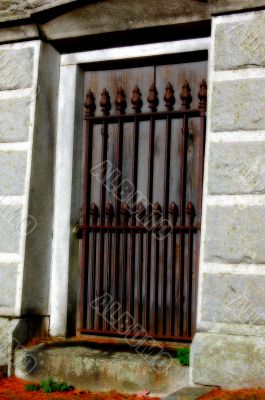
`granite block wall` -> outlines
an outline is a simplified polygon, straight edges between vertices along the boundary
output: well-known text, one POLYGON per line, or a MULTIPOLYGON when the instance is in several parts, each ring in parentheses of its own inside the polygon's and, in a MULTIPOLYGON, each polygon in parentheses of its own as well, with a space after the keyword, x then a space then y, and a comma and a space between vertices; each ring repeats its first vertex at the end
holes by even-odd
POLYGON ((211 56, 209 70, 209 91, 204 190, 202 235, 200 268, 197 331, 192 346, 192 381, 197 384, 226 386, 231 388, 260 386, 265 387, 265 328, 264 291, 265 273, 264 230, 265 206, 265 116, 265 11, 256 11, 241 14, 213 17, 211 56))

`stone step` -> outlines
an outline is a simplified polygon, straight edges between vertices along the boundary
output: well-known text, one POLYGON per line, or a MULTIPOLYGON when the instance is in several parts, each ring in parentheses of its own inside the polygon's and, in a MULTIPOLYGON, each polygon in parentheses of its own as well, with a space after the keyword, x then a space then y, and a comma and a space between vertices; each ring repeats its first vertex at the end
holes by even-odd
POLYGON ((163 398, 163 400, 196 400, 201 396, 206 394, 210 392, 212 389, 211 387, 185 387, 163 398))
POLYGON ((77 388, 93 391, 107 391, 114 390, 126 393, 136 393, 145 389, 149 390, 151 396, 163 396, 175 392, 183 387, 188 386, 189 376, 189 367, 184 367, 180 365, 178 360, 167 352, 155 350, 149 351, 145 354, 142 349, 138 353, 136 348, 132 349, 122 349, 107 347, 92 347, 88 344, 80 345, 80 344, 68 346, 56 344, 42 344, 28 349, 17 349, 15 352, 15 375, 23 379, 36 381, 51 378, 57 381, 64 381, 77 388))

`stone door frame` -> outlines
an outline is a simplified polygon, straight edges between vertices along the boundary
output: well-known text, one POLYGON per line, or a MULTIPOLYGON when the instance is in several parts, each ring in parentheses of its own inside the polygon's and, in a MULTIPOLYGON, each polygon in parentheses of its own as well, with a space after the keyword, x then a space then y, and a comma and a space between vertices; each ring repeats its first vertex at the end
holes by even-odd
POLYGON ((80 168, 75 165, 74 151, 81 155, 82 139, 80 133, 83 129, 83 107, 82 103, 83 97, 79 94, 83 92, 84 74, 83 65, 96 62, 124 60, 172 54, 185 53, 210 49, 211 38, 194 39, 115 48, 61 55, 59 88, 58 93, 58 114, 56 148, 55 179, 55 201, 53 231, 53 252, 51 268, 50 313, 50 334, 54 336, 66 336, 67 330, 68 296, 70 266, 71 262, 72 232, 73 226, 77 219, 81 203, 79 197, 82 190, 82 184, 80 175, 82 175, 82 165, 80 161, 80 168), (79 179, 75 179, 79 174, 79 179))

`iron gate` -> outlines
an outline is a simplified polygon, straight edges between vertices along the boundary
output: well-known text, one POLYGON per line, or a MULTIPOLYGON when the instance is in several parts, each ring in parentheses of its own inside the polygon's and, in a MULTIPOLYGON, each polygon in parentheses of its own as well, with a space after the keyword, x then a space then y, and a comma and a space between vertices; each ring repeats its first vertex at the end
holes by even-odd
POLYGON ((81 313, 81 333, 97 333, 138 337, 150 335, 155 338, 163 339, 190 340, 193 334, 196 309, 196 281, 198 264, 205 132, 207 88, 206 81, 202 80, 198 89, 198 108, 191 108, 192 98, 189 83, 185 81, 180 91, 181 107, 174 108, 176 100, 173 87, 169 82, 164 91, 164 110, 158 110, 158 93, 155 84, 151 85, 147 99, 143 98, 139 87, 135 86, 131 95, 131 105, 133 112, 126 113, 128 94, 120 87, 117 92, 114 112, 108 91, 103 89, 100 100, 101 115, 95 115, 96 99, 91 90, 87 92, 85 103, 85 174, 83 216, 83 222, 78 227, 79 236, 82 240, 81 313), (138 191, 138 180, 142 179, 141 168, 139 135, 141 130, 148 140, 146 147, 146 162, 144 170, 147 190, 145 197, 138 191), (169 201, 169 193, 171 189, 171 178, 174 174, 171 158, 177 158, 179 179, 178 188, 174 201, 169 201), (162 203, 155 200, 156 188, 154 184, 154 168, 160 171, 160 179, 163 183, 162 203), (157 134, 162 135, 164 143, 163 154, 163 162, 158 167, 155 159, 157 134), (194 153, 190 156, 190 142, 195 140, 189 129, 196 118, 199 122, 198 135, 194 153), (93 165, 93 143, 100 136, 100 163, 93 165), (130 125, 130 151, 124 160, 124 150, 125 132, 130 125), (99 186, 99 195, 97 204, 91 200, 95 177, 99 186), (113 132, 112 158, 115 165, 109 162, 109 131, 113 132), (131 165, 131 179, 124 179, 123 172, 127 162, 131 165), (178 153, 172 154, 174 134, 179 136, 178 153), (191 199, 191 191, 187 189, 189 180, 193 184, 196 199, 191 199), (194 176, 189 174, 189 156, 192 157, 194 176), (177 133, 174 123, 181 120, 181 128, 177 133), (146 100, 149 109, 146 113, 141 111, 146 100))

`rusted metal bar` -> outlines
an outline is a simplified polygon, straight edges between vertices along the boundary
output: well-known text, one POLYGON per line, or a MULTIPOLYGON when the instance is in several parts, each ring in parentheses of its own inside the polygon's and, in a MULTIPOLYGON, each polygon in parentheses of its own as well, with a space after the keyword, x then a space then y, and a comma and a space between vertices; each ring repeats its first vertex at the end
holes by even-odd
MULTIPOLYGON (((89 289, 92 295, 92 300, 93 302, 96 298, 96 264, 97 256, 96 258, 97 250, 97 231, 93 229, 92 238, 92 242, 91 263, 91 267, 90 282, 89 289)), ((92 203, 90 209, 90 211, 92 226, 96 226, 97 224, 98 216, 99 212, 98 211, 98 207, 94 204, 96 203, 92 203)), ((89 314, 89 319, 93 328, 95 328, 95 322, 97 319, 95 315, 95 311, 91 303, 90 306, 88 310, 90 315, 89 314)))
MULTIPOLYGON (((185 112, 183 116, 182 137, 181 160, 181 174, 180 197, 180 225, 185 226, 186 198, 186 190, 187 168, 187 143, 189 134, 188 123, 188 118, 185 112)), ((183 318, 184 286, 184 264, 185 242, 185 238, 181 231, 180 233, 179 238, 179 248, 178 271, 178 325, 177 334, 181 336, 183 333, 183 318)), ((185 81, 182 87, 181 97, 183 110, 189 110, 192 99, 191 94, 191 90, 187 81, 185 81)))
MULTIPOLYGON (((83 193, 82 224, 89 224, 89 213, 87 213, 88 205, 90 204, 91 184, 91 175, 89 172, 91 168, 93 135, 93 123, 89 121, 89 117, 93 116, 96 108, 94 94, 89 90, 86 96, 84 105, 85 109, 84 116, 85 123, 84 140, 85 156, 84 154, 85 170, 85 174, 83 188, 83 193)), ((88 261, 89 237, 89 232, 81 231, 80 237, 82 238, 82 246, 81 269, 80 301, 80 322, 81 326, 87 326, 88 320, 88 312, 89 294, 92 294, 88 291, 89 279, 88 281, 89 269, 88 261)))
MULTIPOLYGON (((158 334, 158 331, 161 325, 161 312, 163 313, 163 310, 159 313, 159 288, 161 283, 159 280, 159 235, 159 231, 155 228, 153 236, 152 234, 153 240, 154 262, 154 279, 153 286, 154 290, 153 307, 153 316, 150 320, 150 334, 158 334)), ((158 226, 162 214, 162 210, 160 205, 157 201, 154 205, 153 210, 155 225, 158 226)))
MULTIPOLYGON (((191 109, 187 110, 179 109, 179 110, 152 112, 144 112, 138 115, 138 121, 150 121, 150 117, 153 117, 154 120, 166 120, 168 115, 172 119, 182 119, 185 114, 188 118, 195 117, 200 117, 200 111, 197 109, 191 109)), ((120 120, 127 123, 130 122, 134 122, 135 114, 131 113, 120 115, 114 114, 106 116, 95 116, 89 118, 96 124, 102 124, 103 120, 106 119, 111 123, 116 123, 120 120)))
MULTIPOLYGON (((107 232, 107 237, 106 260, 107 258, 104 274, 105 274, 104 281, 104 294, 108 295, 113 296, 113 287, 115 286, 115 282, 113 285, 113 277, 115 277, 115 271, 113 271, 112 254, 112 231, 108 229, 107 232)), ((105 213, 107 221, 107 225, 112 226, 114 215, 114 210, 111 201, 108 201, 106 206, 105 213)), ((110 310, 108 309, 104 314, 105 318, 103 322, 103 329, 110 330, 111 323, 110 322, 110 310)))
MULTIPOLYGON (((121 220, 121 193, 122 171, 122 164, 123 142, 123 121, 121 117, 125 112, 127 105, 124 90, 120 87, 117 92, 117 95, 115 101, 116 108, 116 112, 118 117, 118 131, 116 151, 117 163, 116 167, 118 172, 116 183, 115 199, 116 221, 116 226, 120 226, 121 220)), ((116 283, 116 294, 115 299, 120 303, 122 303, 123 289, 121 284, 120 286, 120 235, 117 229, 115 232, 115 261, 116 283)), ((117 314, 117 319, 115 323, 115 328, 120 330, 121 326, 121 310, 119 310, 117 314)))
MULTIPOLYGON (((104 226, 105 222, 105 214, 106 192, 106 175, 107 171, 106 168, 107 152, 108 130, 108 123, 106 119, 103 119, 103 125, 101 131, 102 138, 101 153, 101 161, 100 202, 100 225, 104 226)), ((99 242, 99 253, 97 275, 97 290, 96 294, 98 298, 103 294, 104 278, 104 260, 104 256, 105 238, 104 231, 100 231, 99 242)), ((108 115, 111 108, 110 97, 108 92, 105 87, 101 95, 100 105, 103 115, 108 115)), ((100 302, 99 309, 99 313, 98 317, 96 321, 96 325, 97 329, 101 329, 103 322, 101 315, 102 315, 102 306, 100 302)))
MULTIPOLYGON (((191 305, 192 295, 192 281, 193 259, 193 233, 191 230, 188 235, 188 256, 186 272, 186 309, 185 328, 185 332, 187 336, 191 336, 192 318, 191 314, 192 310, 191 308, 192 304, 191 305)), ((194 222, 195 214, 195 209, 193 204, 190 201, 187 206, 186 211, 189 223, 192 226, 194 222)))
MULTIPOLYGON (((126 331, 126 323, 127 323, 126 319, 127 303, 128 298, 127 295, 127 278, 130 282, 130 277, 128 273, 127 265, 128 255, 128 240, 127 231, 123 230, 122 236, 121 257, 121 270, 120 279, 122 288, 121 295, 121 303, 122 317, 120 327, 120 331, 126 331)), ((125 227, 128 225, 128 221, 130 217, 130 212, 127 203, 124 203, 121 208, 122 222, 122 226, 125 227)))
MULTIPOLYGON (((171 133, 171 119, 168 113, 166 121, 165 143, 164 170, 164 182, 163 205, 163 223, 167 225, 168 214, 169 194, 170 163, 170 155, 171 133)), ((168 242, 167 236, 165 233, 162 245, 162 268, 161 291, 161 300, 162 320, 160 325, 161 329, 160 333, 166 334, 167 328, 167 322, 170 323, 170 318, 167 318, 167 272, 168 242)), ((172 86, 170 82, 169 82, 166 88, 164 97, 165 105, 168 111, 172 111, 175 103, 174 91, 172 86)))
MULTIPOLYGON (((143 257, 143 236, 141 232, 139 232, 138 237, 138 282, 137 289, 138 303, 137 316, 138 324, 142 326, 143 322, 143 312, 142 314, 143 308, 143 264, 144 266, 143 257)), ((145 207, 144 207, 143 203, 140 202, 137 207, 137 216, 140 223, 140 227, 142 228, 143 227, 143 223, 146 213, 145 207)))
MULTIPOLYGON (((154 158, 154 147, 155 125, 155 120, 152 114, 150 118, 149 141, 148 168, 147 196, 147 216, 149 220, 147 225, 151 225, 152 217, 152 211, 153 189, 153 180, 154 158)), ((145 325, 146 329, 149 330, 150 304, 150 278, 151 256, 151 244, 152 244, 150 231, 148 231, 146 241, 146 247, 147 255, 146 253, 145 274, 145 300, 143 305, 143 309, 145 325)), ((150 110, 154 113, 157 111, 158 99, 158 93, 154 83, 153 85, 152 83, 147 100, 148 101, 150 110)))
MULTIPOLYGON (((78 225, 77 223, 76 227, 81 230, 98 231, 103 230, 108 231, 106 230, 115 231, 138 231, 144 233, 165 229, 165 226, 160 224, 156 225, 157 224, 149 225, 138 225, 134 226, 130 225, 126 226, 106 225, 102 226, 98 225, 97 226, 91 225, 78 225)), ((195 232, 200 230, 201 229, 200 225, 188 226, 190 225, 182 226, 184 225, 179 225, 173 226, 171 225, 167 227, 169 231, 180 231, 187 232, 191 230, 195 232)))
MULTIPOLYGON (((136 226, 136 211, 137 213, 136 204, 137 200, 136 195, 137 186, 138 168, 138 155, 139 133, 139 122, 138 115, 141 111, 142 103, 140 88, 136 85, 133 91, 133 94, 131 100, 132 105, 135 115, 133 133, 132 160, 132 176, 133 192, 131 196, 131 224, 136 226)), ((130 242, 129 276, 128 283, 128 306, 127 310, 130 315, 135 316, 134 302, 135 282, 135 258, 136 242, 135 231, 131 231, 130 242)))
MULTIPOLYGON (((113 336, 131 338, 129 337, 135 338, 150 339, 150 336, 148 336, 144 333, 139 332, 139 334, 131 332, 120 332, 115 330, 105 331, 101 331, 94 329, 80 329, 81 334, 102 335, 106 335, 113 336)), ((190 343, 192 339, 191 337, 166 335, 162 336, 154 334, 153 336, 152 334, 152 339, 163 340, 170 340, 177 341, 185 343, 190 343)))
MULTIPOLYGON (((174 336, 175 332, 176 306, 176 232, 177 231, 173 230, 171 236, 171 258, 170 262, 171 280, 171 288, 170 293, 171 291, 170 312, 170 335, 174 336)), ((173 227, 176 223, 178 218, 178 208, 175 202, 172 202, 170 206, 170 210, 169 211, 171 218, 171 224, 173 227)))

